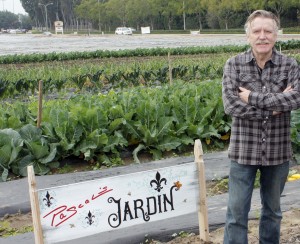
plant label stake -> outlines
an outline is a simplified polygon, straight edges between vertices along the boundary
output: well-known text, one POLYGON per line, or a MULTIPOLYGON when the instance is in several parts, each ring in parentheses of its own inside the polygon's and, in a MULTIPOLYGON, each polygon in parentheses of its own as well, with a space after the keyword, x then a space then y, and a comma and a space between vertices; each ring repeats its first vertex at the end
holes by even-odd
POLYGON ((169 76, 170 84, 171 86, 173 82, 172 75, 172 71, 171 56, 169 51, 168 53, 168 57, 169 71, 169 76))
POLYGON ((43 82, 41 79, 39 82, 39 89, 38 104, 38 115, 37 122, 37 126, 39 129, 41 124, 42 118, 42 104, 43 92, 42 90, 43 86, 43 82))

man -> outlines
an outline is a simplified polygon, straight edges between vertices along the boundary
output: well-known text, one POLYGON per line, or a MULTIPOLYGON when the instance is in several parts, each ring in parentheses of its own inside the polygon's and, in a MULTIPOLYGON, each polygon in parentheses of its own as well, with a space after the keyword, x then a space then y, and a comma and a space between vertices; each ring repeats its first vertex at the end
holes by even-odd
POLYGON ((245 26, 246 36, 251 48, 247 51, 228 60, 224 68, 223 83, 223 100, 225 112, 232 116, 232 124, 229 151, 229 157, 231 161, 229 177, 229 195, 224 236, 224 244, 232 243, 247 244, 248 216, 256 173, 260 170, 260 189, 262 209, 261 210, 259 230, 259 243, 266 244, 275 244, 280 242, 280 225, 282 217, 280 206, 280 196, 284 188, 289 170, 289 162, 292 156, 290 137, 290 111, 300 107, 299 69, 296 60, 278 53, 274 47, 277 37, 279 22, 276 16, 270 12, 262 10, 257 10, 248 17, 245 26))

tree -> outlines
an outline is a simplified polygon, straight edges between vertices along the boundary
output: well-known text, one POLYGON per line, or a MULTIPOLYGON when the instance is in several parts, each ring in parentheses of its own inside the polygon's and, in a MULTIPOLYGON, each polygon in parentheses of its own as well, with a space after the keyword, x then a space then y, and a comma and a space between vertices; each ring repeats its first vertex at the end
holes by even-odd
POLYGON ((126 6, 126 10, 129 23, 134 26, 138 29, 142 26, 145 26, 150 25, 153 29, 153 16, 155 15, 153 6, 149 0, 129 0, 126 6))
POLYGON ((264 1, 266 0, 258 0, 254 1, 244 0, 232 0, 234 10, 237 11, 239 11, 246 12, 248 16, 249 15, 255 10, 259 9, 263 9, 264 7, 264 1))
POLYGON ((194 14, 197 16, 197 20, 199 27, 200 30, 204 29, 203 28, 203 22, 207 11, 205 10, 207 9, 204 1, 202 0, 185 0, 185 7, 186 13, 191 15, 194 14))
POLYGON ((266 5, 265 3, 266 8, 268 8, 272 11, 274 11, 277 16, 280 22, 281 16, 285 11, 293 6, 296 2, 283 0, 266 0, 266 5))
POLYGON ((0 28, 3 29, 14 29, 19 28, 20 24, 18 19, 18 15, 16 15, 10 12, 6 11, 0 11, 0 28))
POLYGON ((234 5, 232 0, 205 0, 204 2, 207 7, 209 14, 211 14, 211 16, 215 16, 217 18, 220 25, 221 26, 223 25, 227 31, 228 27, 229 29, 229 20, 233 18, 234 14, 234 5))

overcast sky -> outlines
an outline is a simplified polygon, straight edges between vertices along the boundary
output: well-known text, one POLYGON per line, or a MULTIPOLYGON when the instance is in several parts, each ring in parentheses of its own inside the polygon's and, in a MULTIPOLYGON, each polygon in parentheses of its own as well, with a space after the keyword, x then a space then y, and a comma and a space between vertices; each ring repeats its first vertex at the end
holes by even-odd
POLYGON ((6 10, 15 14, 26 14, 25 10, 24 10, 20 1, 21 0, 0 0, 0 10, 2 11, 6 11, 6 10))

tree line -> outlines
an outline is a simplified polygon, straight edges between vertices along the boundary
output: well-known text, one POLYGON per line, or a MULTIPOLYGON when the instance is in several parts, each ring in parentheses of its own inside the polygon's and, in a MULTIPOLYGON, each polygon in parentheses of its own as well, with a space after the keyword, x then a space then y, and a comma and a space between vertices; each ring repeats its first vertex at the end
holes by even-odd
POLYGON ((300 22, 300 0, 258 0, 254 1, 244 0, 21 0, 21 3, 31 19, 34 26, 41 28, 47 26, 53 27, 54 21, 59 20, 64 22, 64 28, 73 30, 76 29, 89 28, 101 31, 112 31, 118 26, 129 26, 138 29, 143 26, 149 26, 153 30, 182 30, 211 28, 212 29, 226 29, 241 28, 249 14, 256 9, 264 9, 269 10, 276 14, 281 21, 281 26, 285 27, 298 26, 300 22))

